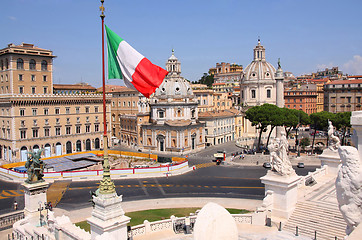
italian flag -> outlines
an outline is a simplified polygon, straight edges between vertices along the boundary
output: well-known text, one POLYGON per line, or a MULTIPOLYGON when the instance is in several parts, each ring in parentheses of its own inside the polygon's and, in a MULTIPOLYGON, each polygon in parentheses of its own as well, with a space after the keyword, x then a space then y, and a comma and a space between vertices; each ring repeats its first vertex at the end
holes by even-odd
POLYGON ((133 48, 125 41, 106 26, 105 25, 107 38, 108 58, 108 79, 123 79, 127 87, 135 89, 148 98, 160 85, 165 77, 168 73, 165 69, 153 64, 146 58, 133 48))

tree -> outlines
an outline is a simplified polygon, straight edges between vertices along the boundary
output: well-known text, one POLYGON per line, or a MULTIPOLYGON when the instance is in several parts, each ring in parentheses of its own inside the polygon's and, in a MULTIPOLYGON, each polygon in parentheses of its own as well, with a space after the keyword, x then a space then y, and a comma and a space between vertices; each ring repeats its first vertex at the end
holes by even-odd
POLYGON ((248 109, 245 114, 246 114, 245 118, 246 118, 251 122, 252 126, 255 126, 259 131, 257 150, 258 152, 260 149, 260 147, 262 132, 266 132, 269 125, 271 125, 271 129, 269 133, 268 138, 267 144, 268 144, 269 138, 271 133, 275 127, 275 126, 279 126, 282 124, 282 120, 280 112, 280 107, 279 109, 276 105, 268 104, 264 104, 261 106, 256 106, 248 109))
POLYGON ((204 75, 196 82, 194 83, 205 84, 209 87, 207 88, 212 88, 212 84, 214 83, 214 77, 213 73, 212 75, 207 74, 209 73, 204 73, 204 75))
POLYGON ((347 129, 351 127, 350 121, 351 117, 351 112, 339 112, 338 114, 337 112, 332 120, 333 126, 338 130, 342 132, 342 137, 341 141, 342 145, 345 145, 345 137, 347 129))
POLYGON ((310 119, 308 115, 308 114, 301 110, 283 108, 283 109, 282 113, 284 118, 283 125, 284 125, 287 136, 288 136, 290 132, 294 129, 298 130, 299 126, 302 125, 309 125, 310 123, 310 119))
POLYGON ((312 154, 313 152, 313 151, 315 139, 317 129, 320 130, 327 128, 328 124, 328 120, 331 120, 333 123, 334 115, 334 114, 330 112, 323 111, 321 112, 313 113, 310 115, 311 125, 312 126, 314 126, 314 132, 312 144, 312 154))
POLYGON ((302 138, 300 142, 300 145, 303 150, 305 150, 305 147, 310 145, 310 141, 309 138, 302 138))

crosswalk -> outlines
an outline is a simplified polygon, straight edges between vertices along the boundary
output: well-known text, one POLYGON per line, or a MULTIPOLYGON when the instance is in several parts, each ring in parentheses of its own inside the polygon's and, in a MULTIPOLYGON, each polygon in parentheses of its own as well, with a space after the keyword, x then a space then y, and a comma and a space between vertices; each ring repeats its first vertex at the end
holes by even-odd
POLYGON ((0 200, 3 199, 16 197, 24 195, 24 191, 22 190, 2 190, 0 193, 0 200))
POLYGON ((49 201, 51 202, 53 207, 57 207, 56 206, 60 201, 64 194, 67 190, 68 189, 71 182, 70 180, 68 181, 56 181, 48 188, 47 193, 47 199, 48 203, 49 201))
POLYGON ((194 165, 196 166, 196 169, 205 168, 209 167, 216 166, 216 163, 214 162, 211 162, 207 163, 203 163, 194 165))

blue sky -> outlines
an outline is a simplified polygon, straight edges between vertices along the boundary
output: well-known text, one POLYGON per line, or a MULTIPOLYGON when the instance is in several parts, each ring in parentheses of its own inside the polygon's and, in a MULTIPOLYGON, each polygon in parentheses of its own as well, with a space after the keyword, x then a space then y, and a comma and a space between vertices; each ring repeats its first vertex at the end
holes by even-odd
MULTIPOLYGON (((171 50, 175 48, 175 55, 182 63, 182 76, 192 81, 196 81, 206 72, 218 62, 227 62, 241 64, 245 67, 252 61, 254 48, 259 35, 266 50, 266 60, 277 67, 277 59, 281 57, 281 64, 284 71, 291 71, 297 76, 337 65, 343 72, 351 74, 362 74, 362 19, 360 15, 362 1, 358 0, 353 1, 285 0, 180 0, 176 1, 164 0, 105 0, 105 23, 143 55, 159 66, 165 67, 165 63, 171 55, 171 50)), ((96 87, 101 86, 101 38, 100 1, 92 0, 2 0, 0 22, 2 35, 0 39, 0 48, 4 48, 9 44, 32 43, 39 47, 52 50, 57 57, 54 61, 54 83, 66 83, 87 82, 96 87)), ((118 80, 109 80, 107 84, 118 84, 118 80)))

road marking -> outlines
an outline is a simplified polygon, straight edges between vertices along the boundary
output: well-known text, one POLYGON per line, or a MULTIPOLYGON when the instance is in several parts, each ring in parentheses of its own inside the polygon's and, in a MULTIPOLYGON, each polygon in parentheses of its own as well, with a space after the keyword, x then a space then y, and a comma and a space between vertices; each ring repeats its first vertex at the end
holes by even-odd
POLYGON ((139 184, 144 192, 146 196, 149 196, 149 194, 146 188, 140 180, 141 179, 138 179, 139 183, 139 184))
POLYGON ((162 195, 166 195, 165 191, 163 190, 162 185, 160 185, 157 179, 158 178, 153 178, 157 185, 159 190, 161 191, 162 195))
POLYGON ((47 199, 48 203, 49 201, 51 202, 53 207, 57 207, 56 206, 60 201, 63 196, 69 187, 71 181, 67 180, 69 181, 54 181, 54 183, 50 185, 50 186, 47 191, 47 199))
POLYGON ((194 165, 196 166, 196 169, 202 168, 206 168, 209 167, 214 166, 217 164, 213 162, 209 163, 203 163, 194 165))

